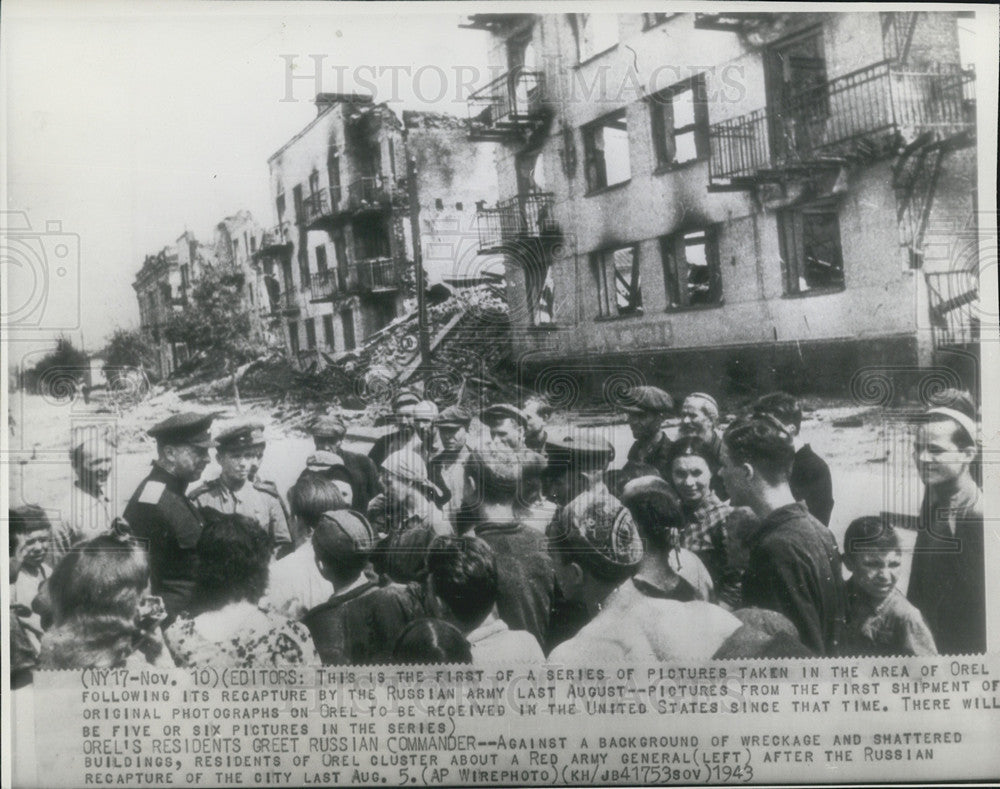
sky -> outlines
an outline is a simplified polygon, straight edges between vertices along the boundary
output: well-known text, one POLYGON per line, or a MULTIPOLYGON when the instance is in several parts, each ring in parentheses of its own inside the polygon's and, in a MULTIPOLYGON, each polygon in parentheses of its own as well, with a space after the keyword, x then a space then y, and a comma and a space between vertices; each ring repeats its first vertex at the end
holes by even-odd
POLYGON ((7 317, 18 324, 9 362, 16 364, 19 350, 38 347, 63 331, 95 351, 116 326, 138 326, 138 308, 131 283, 145 256, 173 243, 185 229, 210 242, 215 223, 241 209, 250 209, 265 227, 273 221, 266 159, 315 117, 314 93, 361 89, 373 82, 375 101, 389 100, 395 109, 427 109, 463 115, 469 88, 487 83, 488 33, 461 29, 454 7, 407 4, 407 13, 377 4, 286 2, 136 2, 4 0, 1 54, 6 91, 5 124, 6 211, 7 317))

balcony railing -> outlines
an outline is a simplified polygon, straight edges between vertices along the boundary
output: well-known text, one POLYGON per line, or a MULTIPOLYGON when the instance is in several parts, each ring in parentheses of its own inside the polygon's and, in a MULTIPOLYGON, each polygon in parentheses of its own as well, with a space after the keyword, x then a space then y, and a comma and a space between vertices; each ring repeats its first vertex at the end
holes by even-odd
POLYGON ((381 206, 391 201, 393 195, 392 182, 378 175, 359 178, 348 186, 348 204, 350 209, 356 210, 381 206))
POLYGON ((311 298, 312 302, 330 301, 337 297, 365 293, 397 290, 401 284, 402 268, 395 259, 388 257, 380 257, 361 260, 347 267, 345 271, 331 270, 320 272, 313 276, 311 288, 311 298))
POLYGON ((558 230, 553 213, 554 195, 543 191, 521 195, 498 203, 496 207, 482 209, 477 216, 477 223, 479 238, 479 247, 481 251, 498 250, 520 239, 550 236, 556 234, 558 230))
POLYGON ((829 159, 856 157, 886 152, 930 130, 940 139, 970 133, 975 127, 974 72, 943 63, 935 70, 913 71, 884 61, 795 94, 779 107, 768 107, 710 126, 710 183, 737 186, 772 170, 829 159))
POLYGON ((321 221, 327 218, 332 217, 334 210, 330 200, 330 196, 327 189, 323 188, 309 194, 304 197, 302 204, 302 215, 299 220, 307 226, 312 226, 321 221))
POLYGON ((291 223, 287 221, 283 221, 278 225, 271 229, 263 232, 261 241, 258 251, 261 254, 271 254, 278 251, 282 251, 284 248, 292 243, 292 230, 291 223))
POLYGON ((297 290, 294 288, 287 288, 283 291, 274 295, 269 294, 270 306, 271 307, 270 314, 274 316, 299 314, 300 308, 297 297, 297 290))
POLYGON ((543 75, 539 72, 517 70, 506 73, 471 95, 467 102, 471 138, 475 140, 493 141, 505 139, 509 136, 518 134, 531 127, 537 118, 543 99, 543 75))

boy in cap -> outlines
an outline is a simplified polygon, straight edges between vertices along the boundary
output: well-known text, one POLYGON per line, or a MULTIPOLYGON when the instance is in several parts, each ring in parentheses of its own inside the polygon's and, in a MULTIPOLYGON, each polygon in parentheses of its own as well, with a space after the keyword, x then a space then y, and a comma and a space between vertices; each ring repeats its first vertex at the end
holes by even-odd
POLYGON ((415 431, 414 412, 421 400, 418 394, 410 389, 403 389, 396 394, 391 403, 392 414, 387 421, 391 424, 395 425, 395 429, 379 437, 374 443, 368 454, 376 468, 380 467, 386 457, 400 449, 411 440, 415 431))
POLYGON ((397 584, 381 583, 363 573, 376 546, 376 535, 370 523, 359 513, 348 509, 324 513, 319 519, 311 538, 318 570, 333 586, 333 594, 327 602, 315 607, 305 614, 302 621, 309 629, 322 662, 326 665, 359 665, 389 662, 393 645, 406 624, 426 614, 417 591, 397 584))
POLYGON ((186 607, 194 588, 197 563, 196 545, 203 529, 203 520, 197 508, 185 494, 189 484, 198 480, 209 462, 208 449, 214 445, 209 430, 215 415, 187 412, 172 416, 151 428, 147 433, 156 440, 157 456, 150 473, 139 485, 122 514, 136 538, 145 542, 149 553, 151 588, 153 594, 161 597, 171 619, 186 607))
POLYGON ((831 472, 828 464, 814 452, 809 444, 803 444, 799 437, 802 419, 802 411, 797 399, 781 391, 762 396, 754 403, 753 410, 757 413, 770 414, 781 422, 792 437, 796 448, 789 481, 790 487, 797 500, 804 501, 811 515, 828 527, 834 503, 831 472))
POLYGON ((319 477, 334 484, 348 508, 354 508, 354 491, 353 480, 342 457, 330 451, 323 450, 313 453, 307 460, 306 467, 300 476, 299 480, 309 477, 319 477))
POLYGON ((585 603, 591 619, 576 636, 556 647, 548 657, 551 664, 600 663, 620 661, 704 660, 710 658, 741 625, 737 618, 714 605, 702 601, 684 602, 645 595, 632 580, 643 559, 642 541, 629 511, 609 493, 596 491, 583 494, 566 506, 549 528, 549 548, 559 585, 568 599, 585 603))
POLYGON ((662 478, 669 479, 669 467, 667 456, 672 442, 662 428, 662 423, 665 417, 674 407, 673 400, 668 393, 656 387, 646 385, 633 387, 626 398, 622 408, 627 414, 629 426, 635 440, 628 453, 627 460, 634 463, 644 463, 655 467, 662 478))
POLYGON ((940 654, 980 653, 986 651, 984 527, 983 494, 972 475, 971 468, 977 457, 978 428, 975 405, 966 393, 946 389, 939 397, 942 405, 930 408, 920 419, 914 450, 914 460, 925 489, 921 510, 921 519, 914 550, 907 597, 922 613, 932 631, 940 654))
POLYGON ((339 416, 321 416, 312 424, 311 429, 316 450, 331 452, 340 457, 349 475, 352 489, 353 508, 364 512, 371 500, 380 490, 377 466, 368 456, 343 450, 343 440, 346 434, 346 425, 339 416))
POLYGON ((216 438, 216 458, 221 468, 220 476, 191 492, 190 499, 201 509, 209 508, 225 514, 240 514, 254 521, 269 535, 273 549, 280 554, 291 548, 291 540, 285 507, 275 486, 259 480, 251 482, 249 478, 251 468, 260 462, 266 444, 262 424, 251 423, 231 427, 219 433, 216 438))
POLYGON ((107 485, 112 472, 114 459, 114 447, 106 437, 95 433, 94 428, 73 429, 77 441, 70 452, 71 464, 76 478, 72 489, 68 513, 56 522, 52 530, 50 552, 50 564, 54 567, 73 545, 109 531, 113 522, 115 506, 108 495, 107 485))

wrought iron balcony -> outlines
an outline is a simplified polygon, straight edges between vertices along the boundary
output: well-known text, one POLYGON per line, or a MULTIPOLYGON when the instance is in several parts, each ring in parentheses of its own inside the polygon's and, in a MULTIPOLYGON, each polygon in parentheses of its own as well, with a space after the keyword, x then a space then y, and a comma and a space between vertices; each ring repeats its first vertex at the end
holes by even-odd
POLYGON ((258 255, 276 254, 285 251, 291 247, 292 241, 292 230, 291 223, 287 221, 283 221, 272 229, 264 231, 262 235, 261 243, 258 249, 258 255))
POLYGON ((715 188, 745 188, 757 182, 784 176, 799 166, 809 169, 821 163, 871 158, 896 152, 902 147, 929 132, 937 142, 952 140, 954 145, 968 144, 975 129, 974 72, 949 64, 919 71, 883 61, 795 94, 779 106, 769 106, 738 117, 713 124, 709 129, 710 151, 709 184, 715 188))
POLYGON ((311 302, 331 301, 337 298, 356 294, 395 291, 400 287, 402 278, 402 267, 397 260, 389 257, 381 257, 360 260, 342 270, 328 270, 314 275, 311 288, 311 302))
POLYGON ((481 252, 499 251, 519 240, 552 236, 559 232, 553 213, 554 197, 552 193, 542 192, 534 192, 521 195, 498 203, 496 207, 482 209, 477 216, 477 225, 479 237, 479 248, 481 252))
POLYGON ((337 207, 331 201, 328 189, 322 188, 305 196, 302 203, 302 215, 299 219, 307 228, 311 228, 325 221, 333 218, 337 207))
POLYGON ((354 211, 381 207, 391 202, 393 195, 392 182, 378 175, 359 178, 348 186, 348 207, 354 211))
POLYGON ((476 141, 500 141, 519 136, 533 127, 538 121, 543 102, 543 73, 515 70, 502 75, 471 95, 467 102, 470 138, 476 141))
POLYGON ((271 309, 269 314, 272 316, 288 316, 297 315, 301 310, 297 297, 297 290, 294 288, 287 288, 283 291, 276 294, 269 294, 270 304, 271 309))
POLYGON ((961 346, 979 342, 980 337, 979 312, 973 305, 979 300, 979 282, 978 273, 975 269, 930 273, 925 272, 933 347, 937 349, 949 346, 961 346))

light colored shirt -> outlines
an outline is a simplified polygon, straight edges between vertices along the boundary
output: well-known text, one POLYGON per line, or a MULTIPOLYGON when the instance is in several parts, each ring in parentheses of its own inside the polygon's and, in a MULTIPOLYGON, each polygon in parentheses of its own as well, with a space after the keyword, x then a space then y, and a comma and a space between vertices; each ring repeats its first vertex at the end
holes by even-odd
POLYGON ((672 660, 709 660, 726 639, 741 626, 740 620, 716 605, 700 601, 686 602, 649 597, 643 594, 630 579, 613 591, 604 602, 602 610, 573 638, 557 646, 549 656, 549 664, 597 664, 622 660, 638 662, 672 660))
POLYGON ((334 592, 331 582, 321 575, 315 561, 315 556, 311 540, 308 540, 294 551, 281 559, 271 563, 269 588, 261 604, 292 619, 300 619, 307 611, 327 601, 334 592))
POLYGON ((483 623, 465 636, 471 647, 473 665, 489 665, 519 663, 529 663, 540 664, 544 662, 544 654, 538 642, 532 634, 524 630, 511 630, 505 622, 498 617, 494 609, 483 623))
POLYGON ((105 492, 96 493, 82 488, 78 483, 73 485, 68 511, 53 526, 50 543, 50 559, 53 568, 73 545, 110 531, 114 517, 113 505, 105 492))

